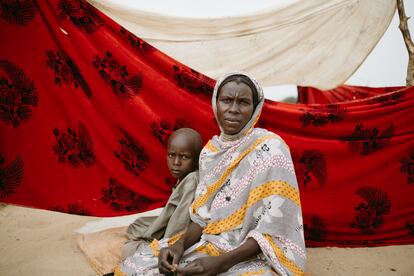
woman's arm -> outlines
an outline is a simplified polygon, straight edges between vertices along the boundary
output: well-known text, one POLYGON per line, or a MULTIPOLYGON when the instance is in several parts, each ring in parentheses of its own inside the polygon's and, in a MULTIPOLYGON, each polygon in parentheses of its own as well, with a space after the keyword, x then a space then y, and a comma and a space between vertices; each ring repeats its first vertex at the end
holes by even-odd
POLYGON ((197 223, 191 222, 185 233, 181 237, 178 241, 171 246, 161 249, 158 258, 158 265, 160 273, 167 274, 165 273, 170 273, 174 271, 184 252, 188 248, 194 244, 199 241, 202 234, 202 228, 197 223))
POLYGON ((257 242, 252 238, 248 238, 246 242, 239 247, 231 251, 219 256, 215 257, 207 257, 198 259, 192 262, 183 268, 177 268, 177 272, 181 275, 216 275, 219 273, 224 272, 228 270, 233 266, 239 263, 247 260, 255 256, 260 253, 260 248, 257 242))
POLYGON ((232 267, 233 266, 239 263, 247 260, 255 256, 261 252, 260 246, 258 244, 253 238, 248 238, 244 244, 237 248, 232 251, 231 251, 220 256, 218 257, 221 258, 220 262, 222 263, 220 272, 222 272, 226 271, 232 267))
POLYGON ((182 236, 177 242, 179 242, 183 244, 184 248, 184 250, 195 244, 195 243, 199 241, 202 234, 202 230, 203 230, 199 224, 192 222, 191 222, 185 233, 182 236))

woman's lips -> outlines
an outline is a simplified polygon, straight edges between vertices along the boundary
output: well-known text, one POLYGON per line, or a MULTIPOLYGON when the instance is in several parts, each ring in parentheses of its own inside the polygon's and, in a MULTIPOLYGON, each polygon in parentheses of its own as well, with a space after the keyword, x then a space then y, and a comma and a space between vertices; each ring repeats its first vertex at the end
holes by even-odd
POLYGON ((241 122, 240 121, 236 119, 227 118, 224 120, 228 123, 232 124, 236 124, 237 122, 237 124, 241 122))

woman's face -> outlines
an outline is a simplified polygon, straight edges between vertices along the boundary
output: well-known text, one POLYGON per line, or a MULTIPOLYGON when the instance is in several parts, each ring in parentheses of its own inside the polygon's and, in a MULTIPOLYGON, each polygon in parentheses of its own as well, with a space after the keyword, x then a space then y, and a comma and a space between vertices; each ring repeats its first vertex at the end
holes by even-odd
POLYGON ((223 132, 228 135, 232 135, 236 134, 242 130, 244 126, 248 123, 253 113, 254 108, 252 91, 249 86, 243 83, 237 83, 234 81, 230 81, 221 87, 217 101, 217 114, 218 122, 222 128, 223 132))

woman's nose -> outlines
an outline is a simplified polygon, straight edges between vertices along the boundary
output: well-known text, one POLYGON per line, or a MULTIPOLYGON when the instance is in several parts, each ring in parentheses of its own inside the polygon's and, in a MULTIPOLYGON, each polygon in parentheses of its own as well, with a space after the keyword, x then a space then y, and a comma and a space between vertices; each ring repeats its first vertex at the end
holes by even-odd
POLYGON ((229 110, 230 112, 234 113, 238 113, 239 111, 239 107, 237 103, 238 102, 234 102, 230 105, 229 110))

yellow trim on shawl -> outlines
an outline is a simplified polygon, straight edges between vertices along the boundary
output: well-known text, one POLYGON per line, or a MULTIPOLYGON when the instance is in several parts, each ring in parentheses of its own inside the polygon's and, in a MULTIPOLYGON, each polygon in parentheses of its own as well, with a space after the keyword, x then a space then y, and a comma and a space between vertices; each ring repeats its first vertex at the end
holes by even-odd
POLYGON ((154 256, 156 256, 156 258, 159 254, 158 245, 158 241, 159 240, 155 239, 148 245, 153 251, 154 256))
POLYGON ((210 151, 211 152, 217 152, 219 151, 213 144, 211 140, 208 141, 208 142, 204 147, 210 151))
POLYGON ((208 224, 203 232, 207 234, 218 234, 233 229, 237 226, 243 222, 245 215, 247 209, 259 201, 263 199, 272 195, 279 195, 287 198, 300 207, 300 196, 298 191, 287 182, 283 181, 269 181, 259 186, 254 188, 250 193, 247 202, 239 209, 232 214, 225 218, 208 224))
MULTIPOLYGON (((148 245, 153 251, 153 255, 157 257, 159 255, 159 251, 158 247, 159 245, 159 241, 156 239, 155 239, 148 245)), ((170 238, 168 240, 168 245, 170 246, 174 244, 175 242, 179 240, 185 231, 183 231, 176 234, 170 238)))
POLYGON ((186 231, 182 231, 169 238, 168 243, 169 246, 173 245, 175 242, 179 240, 184 233, 186 231))
POLYGON ((126 276, 126 274, 125 274, 121 271, 119 266, 117 266, 115 267, 114 276, 126 276))
POLYGON ((288 258, 285 255, 282 249, 278 247, 274 241, 273 241, 272 237, 266 234, 264 234, 265 239, 269 242, 276 256, 280 262, 282 264, 292 272, 296 276, 302 276, 304 275, 304 271, 292 261, 288 258))
POLYGON ((197 248, 196 251, 202 253, 208 254, 210 256, 220 256, 221 254, 221 252, 211 243, 206 244, 208 245, 203 245, 197 248))
POLYGON ((258 275, 265 274, 266 272, 266 270, 264 269, 259 269, 261 270, 247 272, 240 275, 241 276, 245 276, 258 275))
POLYGON ((199 208, 206 203, 211 196, 220 188, 229 175, 244 157, 254 150, 259 144, 267 140, 276 137, 278 137, 274 134, 270 134, 272 135, 267 135, 257 139, 245 152, 241 153, 239 157, 230 164, 229 166, 221 176, 215 183, 211 185, 207 188, 207 192, 202 196, 195 199, 191 207, 192 212, 195 213, 195 210, 199 208))

